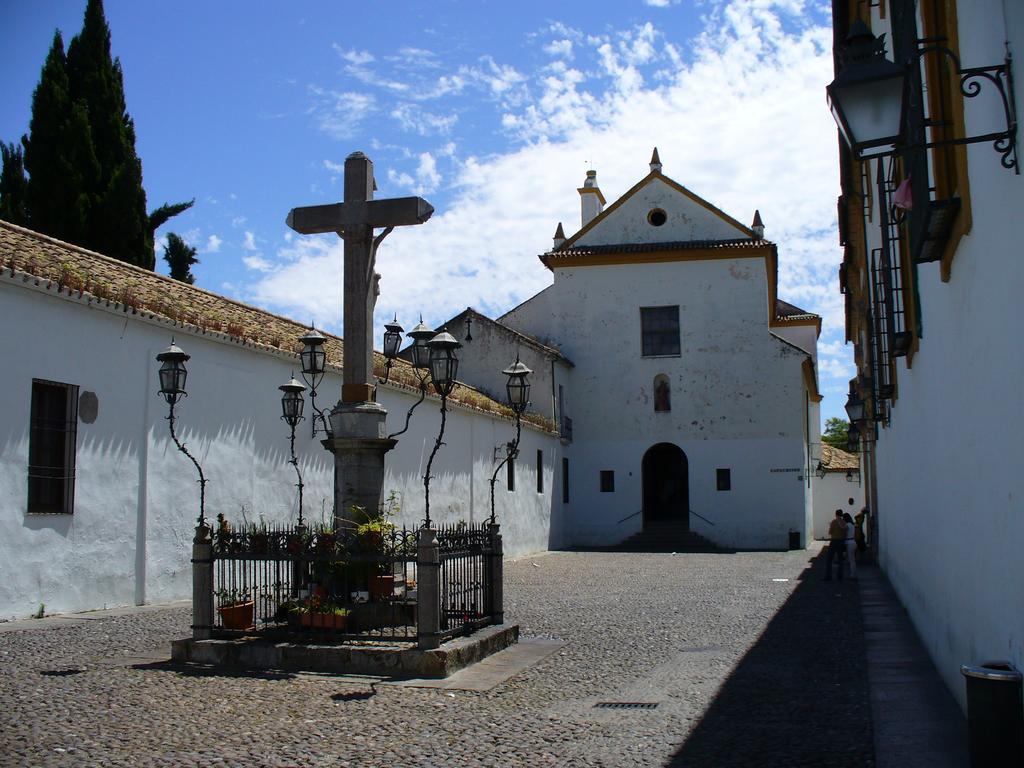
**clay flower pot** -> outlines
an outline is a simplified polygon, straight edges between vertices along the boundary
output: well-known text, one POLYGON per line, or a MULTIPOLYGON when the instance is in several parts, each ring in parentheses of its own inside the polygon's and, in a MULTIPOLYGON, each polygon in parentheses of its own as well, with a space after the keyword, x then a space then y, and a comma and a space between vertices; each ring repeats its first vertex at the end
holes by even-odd
POLYGON ((222 622, 224 629, 233 630, 245 630, 253 628, 254 624, 254 604, 253 600, 228 606, 220 607, 218 610, 221 616, 222 622))

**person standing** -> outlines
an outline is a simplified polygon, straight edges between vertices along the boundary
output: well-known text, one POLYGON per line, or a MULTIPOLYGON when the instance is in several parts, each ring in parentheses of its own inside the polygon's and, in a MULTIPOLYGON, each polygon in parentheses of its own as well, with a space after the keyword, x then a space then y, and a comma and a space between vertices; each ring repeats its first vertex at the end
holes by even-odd
POLYGON ((846 544, 846 525, 843 519, 843 509, 837 509, 833 520, 829 526, 828 532, 830 541, 825 560, 826 573, 824 580, 829 581, 832 577, 832 569, 833 561, 837 560, 838 579, 843 580, 843 566, 846 544))
POLYGON ((845 543, 845 553, 847 561, 848 575, 853 579, 857 578, 856 574, 857 570, 855 557, 856 545, 854 520, 848 512, 843 514, 843 519, 845 523, 846 534, 845 543))

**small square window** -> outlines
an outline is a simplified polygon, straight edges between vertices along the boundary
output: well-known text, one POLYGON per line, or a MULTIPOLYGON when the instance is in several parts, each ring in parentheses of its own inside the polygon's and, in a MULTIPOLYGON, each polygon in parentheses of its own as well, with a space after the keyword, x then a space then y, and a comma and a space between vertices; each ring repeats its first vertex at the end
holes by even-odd
POLYGON ((614 477, 614 471, 610 470, 602 470, 600 473, 600 492, 614 492, 615 488, 614 477))
POLYGON ((719 468, 716 470, 717 488, 718 491, 727 491, 731 490, 731 470, 728 468, 719 468))
POLYGON ((539 449, 536 452, 536 489, 539 494, 544 492, 543 461, 543 451, 539 449))
POLYGON ((562 502, 567 504, 570 500, 570 475, 569 468, 570 466, 568 458, 562 457, 562 502))
POLYGON ((665 306, 663 307, 641 307, 642 356, 668 356, 680 354, 680 337, 679 306, 665 306))
POLYGON ((31 392, 27 511, 31 513, 56 514, 73 514, 76 456, 78 386, 33 378, 31 392))

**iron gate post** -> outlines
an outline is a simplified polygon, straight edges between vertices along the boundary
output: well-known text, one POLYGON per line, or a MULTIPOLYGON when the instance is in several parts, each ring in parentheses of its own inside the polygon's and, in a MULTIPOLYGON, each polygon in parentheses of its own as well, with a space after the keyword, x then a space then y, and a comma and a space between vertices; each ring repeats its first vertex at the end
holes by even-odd
POLYGON ((193 542, 192 564, 193 588, 192 602, 193 606, 192 635, 195 640, 209 639, 212 633, 214 608, 213 601, 213 545, 210 529, 204 522, 196 527, 193 542))
POLYGON ((503 606, 503 542, 499 524, 490 524, 489 529, 490 535, 489 572, 491 604, 490 609, 492 623, 501 625, 504 621, 503 606))
POLYGON ((417 564, 417 632, 418 648, 425 650, 439 647, 441 628, 440 563, 439 544, 435 530, 424 526, 418 533, 417 564))

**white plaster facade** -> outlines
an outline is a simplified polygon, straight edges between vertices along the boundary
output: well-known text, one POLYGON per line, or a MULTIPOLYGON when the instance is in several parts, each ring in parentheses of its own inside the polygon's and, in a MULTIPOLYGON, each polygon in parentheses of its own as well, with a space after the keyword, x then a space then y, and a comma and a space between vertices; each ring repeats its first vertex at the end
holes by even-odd
MULTIPOLYGON (((178 435, 199 460, 208 478, 206 508, 209 519, 221 512, 238 525, 243 504, 249 521, 294 522, 297 509, 294 470, 288 464, 288 428, 280 418, 280 386, 297 368, 297 355, 267 347, 258 347, 143 312, 138 313, 57 288, 55 284, 4 268, 0 277, 0 315, 6 332, 0 340, 0 357, 5 360, 5 395, 0 401, 0 556, 6 564, 0 586, 0 618, 24 617, 44 604, 47 612, 63 612, 184 598, 191 594, 191 539, 198 511, 199 490, 195 468, 172 444, 166 420, 167 406, 159 394, 156 357, 173 339, 189 354, 187 396, 176 408, 178 435), (98 398, 97 418, 77 425, 74 514, 27 514, 31 386, 35 378, 75 385, 98 398)), ((515 432, 510 420, 450 401, 445 445, 434 461, 430 516, 439 523, 480 522, 489 516, 489 480, 497 446, 503 446, 515 432)), ((543 492, 537 492, 535 461, 518 463, 516 492, 500 489, 495 501, 508 557, 560 545, 550 517, 560 441, 550 433, 524 423, 521 455, 533 457, 542 451, 543 492)), ((438 401, 431 396, 415 413, 410 428, 387 458, 385 493, 397 491, 403 507, 395 522, 415 527, 423 516, 423 471, 439 425, 438 401)), ((296 430, 296 446, 305 480, 305 516, 309 520, 331 519, 334 458, 312 437, 307 419, 296 430)), ((388 432, 400 431, 415 394, 404 388, 381 386, 378 397, 388 412, 388 432)), ((340 371, 330 370, 318 392, 330 403, 340 391, 340 371)), ((75 249, 77 259, 96 258, 75 249)))
POLYGON ((592 218, 597 178, 591 173, 581 191, 584 227, 542 258, 553 272, 553 284, 497 321, 560 350, 575 366, 565 371, 562 401, 573 428, 563 450, 569 465, 569 502, 564 504, 566 534, 573 545, 613 545, 640 531, 654 516, 645 506, 644 456, 653 446, 668 443, 682 450, 687 464, 672 471, 684 476, 688 493, 673 516, 720 546, 757 549, 785 549, 792 530, 806 543, 813 527, 809 445, 819 440, 816 388, 812 364, 809 390, 805 367, 814 362, 820 318, 801 311, 800 319, 784 321, 775 316, 775 246, 755 237, 750 230, 661 174, 659 167, 604 211, 592 218), (670 356, 643 356, 641 307, 678 307, 680 351, 670 356), (668 378, 672 410, 656 412, 654 384, 659 377, 668 378), (613 472, 614 491, 602 490, 601 473, 613 472), (718 490, 719 470, 729 470, 729 490, 718 490))
MULTIPOLYGON (((987 140, 958 149, 960 211, 940 261, 919 264, 907 274, 908 287, 916 288, 920 333, 912 326, 911 356, 891 359, 895 388, 888 421, 878 430, 877 443, 867 443, 868 491, 877 513, 879 559, 945 682, 965 707, 965 688, 959 665, 1003 658, 1024 669, 1024 561, 1024 477, 1019 436, 1024 425, 1024 410, 1019 391, 1024 375, 1024 351, 1017 330, 1024 285, 1017 211, 1024 209, 1024 177, 1004 168, 987 140)), ((959 4, 958 23, 938 31, 956 44, 965 68, 1001 64, 1009 50, 1016 66, 1024 49, 1024 5, 996 0, 978 0, 959 4)), ((865 294, 857 262, 881 244, 877 220, 860 224, 859 199, 848 210, 849 275, 854 305, 865 294)), ((963 137, 1006 128, 998 98, 989 83, 977 99, 963 99, 963 137)), ((848 329, 864 374, 870 373, 871 329, 855 314, 848 317, 848 329)), ((893 41, 892 20, 871 9, 870 22, 873 32, 893 41)), ((1024 80, 1015 72, 1015 103, 1024 104, 1024 80)), ((925 0, 915 10, 919 38, 923 14, 934 4, 925 0)), ((931 156, 928 183, 934 187, 942 181, 931 156)), ((854 200, 855 186, 843 191, 854 200)), ((850 163, 850 178, 856 178, 855 164, 850 163)))

